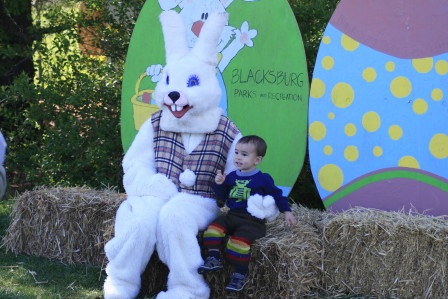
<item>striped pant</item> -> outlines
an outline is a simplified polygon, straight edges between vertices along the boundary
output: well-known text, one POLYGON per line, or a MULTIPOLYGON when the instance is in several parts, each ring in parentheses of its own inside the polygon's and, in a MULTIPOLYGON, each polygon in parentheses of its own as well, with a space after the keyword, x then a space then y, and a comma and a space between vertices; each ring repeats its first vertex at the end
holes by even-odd
POLYGON ((204 246, 207 250, 214 249, 221 249, 226 236, 228 236, 228 240, 225 246, 225 251, 228 261, 237 269, 248 269, 250 260, 250 250, 251 246, 256 240, 265 236, 266 234, 266 226, 263 220, 258 219, 248 214, 239 213, 230 211, 228 214, 220 216, 209 225, 203 236, 203 242, 204 246))

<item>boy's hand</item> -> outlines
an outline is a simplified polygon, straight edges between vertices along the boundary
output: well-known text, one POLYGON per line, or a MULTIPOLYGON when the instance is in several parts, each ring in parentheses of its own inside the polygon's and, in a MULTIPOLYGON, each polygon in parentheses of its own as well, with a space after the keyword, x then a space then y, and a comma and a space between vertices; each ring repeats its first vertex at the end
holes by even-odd
POLYGON ((297 220, 294 215, 291 211, 287 211, 283 213, 285 214, 284 215, 287 226, 291 228, 297 225, 297 220))
POLYGON ((215 177, 215 183, 219 185, 223 184, 225 180, 226 175, 224 172, 223 174, 221 170, 218 170, 217 175, 215 177))

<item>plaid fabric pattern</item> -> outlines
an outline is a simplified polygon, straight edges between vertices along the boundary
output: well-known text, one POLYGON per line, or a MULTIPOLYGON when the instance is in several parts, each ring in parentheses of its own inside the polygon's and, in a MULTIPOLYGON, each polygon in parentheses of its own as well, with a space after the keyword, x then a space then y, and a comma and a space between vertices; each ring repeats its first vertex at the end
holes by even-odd
POLYGON ((160 129, 160 118, 163 111, 158 111, 152 115, 152 122, 154 130, 154 147, 157 172, 164 174, 169 178, 179 187, 180 191, 207 197, 215 198, 213 187, 214 177, 218 169, 223 170, 225 167, 227 155, 235 137, 239 132, 238 128, 226 116, 221 116, 217 129, 214 132, 206 134, 204 139, 200 143, 188 156, 182 142, 182 137, 180 133, 170 132, 164 131, 160 129), (194 186, 190 187, 185 186, 179 182, 179 175, 188 168, 196 174, 196 181, 194 186))

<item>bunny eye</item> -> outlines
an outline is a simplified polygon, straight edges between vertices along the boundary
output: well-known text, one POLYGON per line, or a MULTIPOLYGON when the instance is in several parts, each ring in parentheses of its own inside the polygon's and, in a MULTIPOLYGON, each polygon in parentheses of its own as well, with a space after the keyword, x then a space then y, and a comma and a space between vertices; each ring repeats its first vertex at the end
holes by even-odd
POLYGON ((166 79, 166 85, 169 85, 169 77, 167 74, 166 79))
POLYGON ((188 79, 187 86, 189 87, 198 86, 200 82, 199 83, 199 79, 197 75, 193 75, 188 79))

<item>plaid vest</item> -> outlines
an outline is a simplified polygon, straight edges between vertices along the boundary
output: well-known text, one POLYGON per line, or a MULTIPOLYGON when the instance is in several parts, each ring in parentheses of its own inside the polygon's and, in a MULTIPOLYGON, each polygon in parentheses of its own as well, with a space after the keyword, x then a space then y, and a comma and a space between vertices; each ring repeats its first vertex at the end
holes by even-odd
POLYGON ((154 130, 154 147, 156 167, 157 172, 164 174, 171 179, 181 192, 199 195, 211 198, 215 198, 213 186, 214 182, 214 178, 218 170, 224 170, 227 159, 227 155, 233 142, 235 137, 239 132, 238 128, 225 116, 221 116, 217 129, 214 132, 205 134, 204 138, 194 150, 189 154, 187 154, 183 145, 181 133, 164 131, 160 129, 160 119, 162 111, 158 111, 152 115, 152 122, 154 130), (179 175, 188 168, 196 174, 196 181, 193 187, 187 187, 179 182, 179 175))

